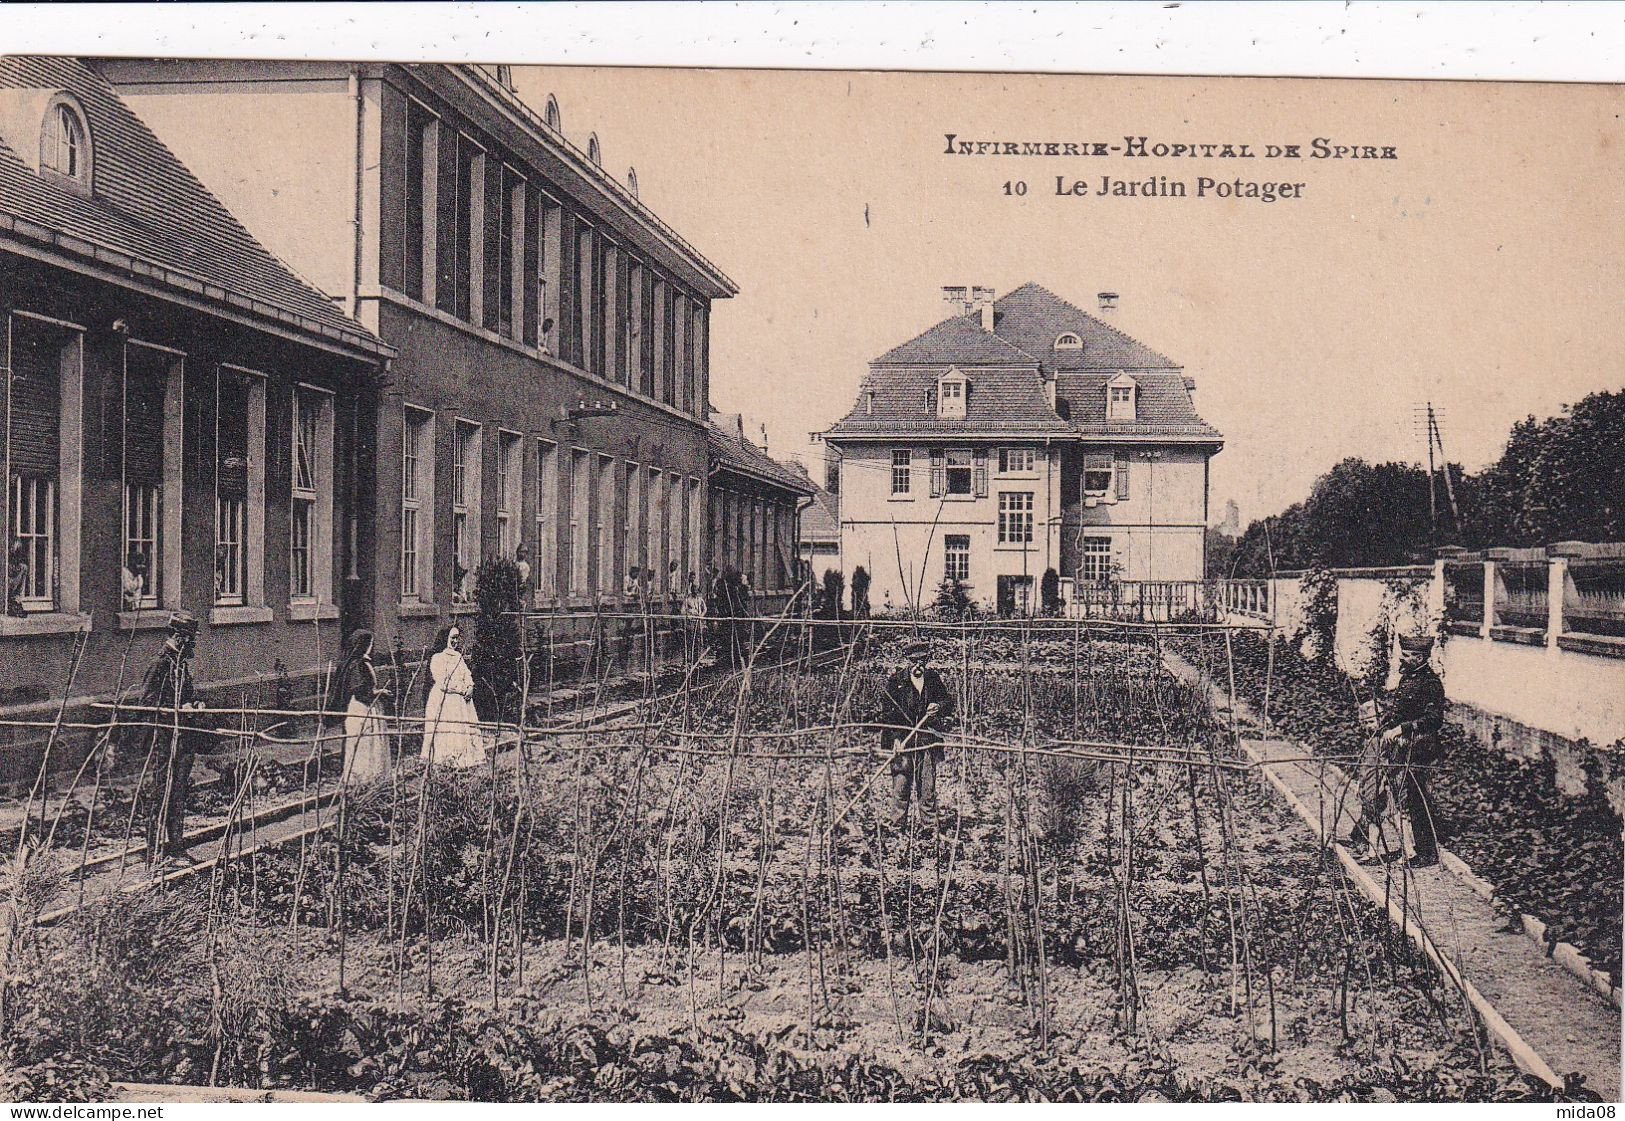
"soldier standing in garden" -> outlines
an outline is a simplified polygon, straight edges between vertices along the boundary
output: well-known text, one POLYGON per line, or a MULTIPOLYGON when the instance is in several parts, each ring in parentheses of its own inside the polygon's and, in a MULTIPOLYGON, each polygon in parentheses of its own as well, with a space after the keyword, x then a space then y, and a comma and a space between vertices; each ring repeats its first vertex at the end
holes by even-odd
POLYGON ((929 666, 929 643, 915 640, 904 649, 906 664, 888 676, 882 691, 878 722, 882 727, 881 750, 895 753, 889 765, 899 829, 906 826, 909 802, 918 801, 925 824, 934 826, 936 803, 936 771, 944 753, 937 732, 940 722, 953 714, 953 699, 939 672, 929 666))
POLYGON ((142 754, 144 779, 139 796, 146 806, 148 861, 179 856, 182 851, 186 804, 189 797, 193 764, 200 737, 207 736, 195 712, 203 706, 196 699, 190 664, 198 630, 196 617, 180 610, 169 617, 167 638, 158 656, 145 675, 140 696, 139 734, 130 738, 129 746, 142 754))
POLYGON ((1366 848, 1368 827, 1378 823, 1387 790, 1392 790, 1397 801, 1403 793, 1403 807, 1411 828, 1414 852, 1409 864, 1413 867, 1430 867, 1438 863, 1436 828, 1426 781, 1427 770, 1438 760, 1445 705, 1444 687, 1429 663, 1433 640, 1430 635, 1400 636, 1400 668, 1398 682, 1384 700, 1378 736, 1362 777, 1362 815, 1349 842, 1354 849, 1366 848), (1385 784, 1373 775, 1390 776, 1385 784))

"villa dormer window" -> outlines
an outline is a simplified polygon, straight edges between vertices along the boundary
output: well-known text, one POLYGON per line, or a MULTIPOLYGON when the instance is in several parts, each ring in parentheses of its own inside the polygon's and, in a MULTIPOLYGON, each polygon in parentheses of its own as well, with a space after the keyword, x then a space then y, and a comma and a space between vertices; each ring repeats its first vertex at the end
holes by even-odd
POLYGON ((963 420, 966 416, 966 407, 969 389, 968 381, 962 375, 953 372, 939 380, 937 398, 937 414, 940 419, 963 420))
POLYGON ((1136 406, 1137 386, 1132 378, 1124 374, 1120 374, 1107 385, 1107 409, 1106 418, 1108 422, 1133 422, 1137 419, 1136 406))
POLYGON ((1054 342, 1054 349, 1058 351, 1065 350, 1082 351, 1084 344, 1080 336, 1070 332, 1066 332, 1057 336, 1054 342))
POLYGON ((56 182, 82 194, 89 194, 91 189, 93 160, 89 132, 84 115, 75 101, 64 94, 53 99, 47 109, 42 129, 40 166, 42 173, 56 182))

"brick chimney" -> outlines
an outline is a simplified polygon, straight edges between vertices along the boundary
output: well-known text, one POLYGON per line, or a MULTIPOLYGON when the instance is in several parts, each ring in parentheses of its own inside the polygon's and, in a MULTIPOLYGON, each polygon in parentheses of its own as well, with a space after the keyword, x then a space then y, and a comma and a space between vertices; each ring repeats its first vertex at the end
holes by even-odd
POLYGON ((994 325, 994 303, 996 295, 994 288, 983 286, 943 286, 942 291, 944 301, 954 316, 979 315, 982 329, 992 332, 994 325))
POLYGON ((980 314, 982 330, 992 332, 995 324, 995 291, 992 287, 976 286, 971 289, 970 305, 967 314, 980 314))
POLYGON ((1116 309, 1119 298, 1118 292, 1102 291, 1097 295, 1099 311, 1103 314, 1110 314, 1116 309))

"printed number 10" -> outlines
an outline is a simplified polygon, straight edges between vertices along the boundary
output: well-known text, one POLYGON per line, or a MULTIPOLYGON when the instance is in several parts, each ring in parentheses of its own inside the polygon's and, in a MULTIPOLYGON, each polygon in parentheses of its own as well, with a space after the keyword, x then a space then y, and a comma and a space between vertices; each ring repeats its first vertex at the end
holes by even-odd
POLYGON ((1024 196, 1027 192, 1027 184, 1023 181, 1006 181, 1003 185, 1003 193, 1007 196, 1024 196))

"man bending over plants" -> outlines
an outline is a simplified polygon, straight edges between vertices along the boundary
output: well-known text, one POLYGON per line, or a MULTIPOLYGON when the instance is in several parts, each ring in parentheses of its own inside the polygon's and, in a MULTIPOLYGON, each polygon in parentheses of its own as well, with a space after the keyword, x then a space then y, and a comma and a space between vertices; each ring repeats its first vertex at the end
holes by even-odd
POLYGON ((934 826, 936 803, 936 769, 943 756, 938 727, 954 713, 953 699, 939 672, 928 666, 930 645, 920 640, 905 646, 906 665, 890 674, 882 690, 878 723, 882 724, 881 750, 894 753, 889 766, 899 829, 906 826, 910 801, 918 800, 923 823, 934 826))

